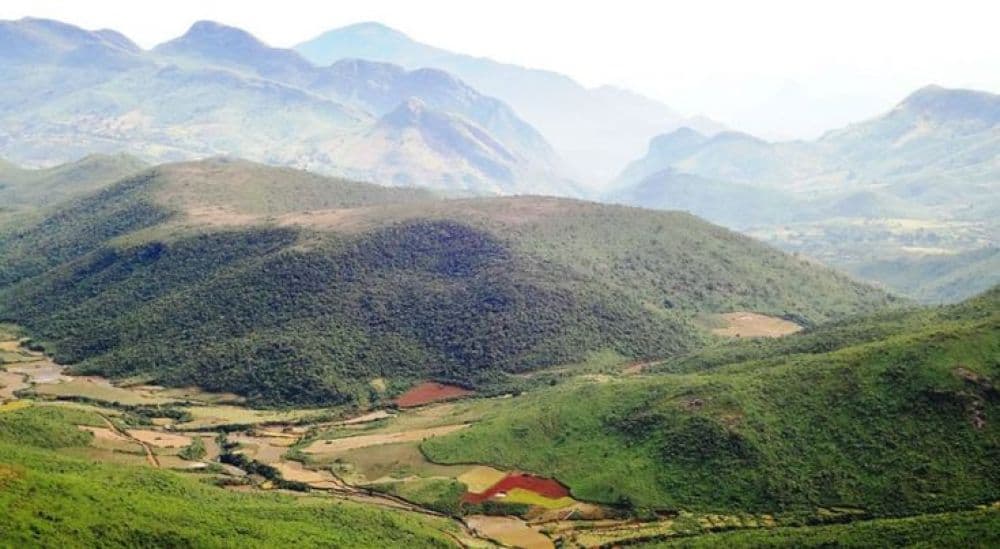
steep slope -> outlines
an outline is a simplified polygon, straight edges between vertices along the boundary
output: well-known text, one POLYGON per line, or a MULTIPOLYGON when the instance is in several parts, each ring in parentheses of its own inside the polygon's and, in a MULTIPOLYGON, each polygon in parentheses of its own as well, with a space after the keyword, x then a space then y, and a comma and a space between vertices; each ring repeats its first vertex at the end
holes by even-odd
POLYGON ((560 199, 524 198, 436 200, 425 193, 339 181, 237 161, 208 161, 157 167, 63 207, 42 222, 1 236, 0 317, 27 325, 63 361, 78 363, 77 369, 120 377, 139 375, 172 385, 196 383, 207 388, 236 391, 260 402, 340 402, 368 398, 367 380, 382 376, 400 384, 427 377, 470 384, 488 392, 510 386, 512 373, 573 361, 602 349, 637 358, 673 355, 701 344, 703 335, 689 320, 696 311, 755 310, 813 321, 869 310, 892 302, 884 294, 683 214, 660 213, 560 199))
POLYGON ((270 47, 245 31, 208 21, 202 21, 194 24, 185 35, 155 47, 153 52, 170 60, 201 65, 206 64, 248 72, 254 75, 305 89, 353 106, 379 117, 390 112, 411 98, 416 98, 436 110, 461 116, 491 132, 495 137, 519 153, 551 163, 555 159, 550 147, 535 129, 518 118, 510 108, 496 99, 483 95, 446 72, 429 69, 406 71, 399 66, 356 59, 343 60, 328 67, 314 66, 293 50, 270 47))
POLYGON ((91 155, 74 162, 43 169, 23 169, 8 163, 0 165, 0 201, 4 208, 15 209, 53 205, 68 198, 85 194, 146 167, 145 163, 130 155, 91 155))
POLYGON ((387 140, 377 131, 381 118, 415 98, 442 117, 455 117, 502 145, 513 158, 506 166, 514 176, 494 180, 494 171, 479 171, 476 159, 458 159, 468 166, 459 189, 480 192, 513 192, 511 179, 536 192, 571 194, 576 192, 561 174, 561 163, 543 137, 501 101, 485 96, 442 71, 406 71, 394 66, 358 62, 318 68, 293 51, 269 47, 244 31, 210 22, 197 22, 185 35, 145 53, 119 35, 106 31, 92 32, 49 20, 4 21, 2 39, 10 60, 0 65, 0 73, 10 84, 0 91, 0 154, 19 163, 41 165, 63 162, 86 154, 125 151, 151 161, 171 161, 216 155, 244 156, 269 163, 309 168, 362 179, 390 181, 404 173, 420 173, 419 184, 447 188, 455 181, 453 155, 478 149, 465 132, 453 132, 444 152, 425 147, 422 154, 413 154, 402 140, 387 140), (385 153, 374 158, 392 159, 392 165, 372 165, 371 147, 385 153))
POLYGON ((767 512, 785 517, 814 513, 816 508, 853 509, 867 518, 965 509, 995 501, 1000 493, 1000 478, 994 465, 1000 450, 998 362, 1000 355, 1000 287, 986 294, 957 306, 856 318, 772 341, 745 342, 706 350, 655 366, 653 374, 602 383, 571 383, 510 401, 490 419, 460 433, 423 442, 422 449, 436 462, 486 463, 552 475, 568 485, 576 497, 664 511, 697 510, 720 513, 767 512))
MULTIPOLYGON (((527 68, 451 52, 416 42, 400 32, 377 23, 362 23, 329 31, 296 47, 297 51, 315 63, 325 65, 344 59, 359 58, 392 63, 411 69, 434 67, 454 74, 474 87, 511 105, 517 113, 538 129, 575 170, 589 182, 609 179, 628 161, 636 156, 651 137, 684 124, 683 117, 665 105, 626 90, 609 87, 587 89, 568 77, 554 72, 527 68)), ((696 117, 685 122, 709 133, 720 131, 720 125, 696 117)))
POLYGON ((650 140, 645 156, 628 164, 616 180, 616 186, 625 187, 635 184, 654 174, 670 168, 675 163, 683 159, 694 152, 710 138, 686 126, 671 132, 657 136, 650 140))

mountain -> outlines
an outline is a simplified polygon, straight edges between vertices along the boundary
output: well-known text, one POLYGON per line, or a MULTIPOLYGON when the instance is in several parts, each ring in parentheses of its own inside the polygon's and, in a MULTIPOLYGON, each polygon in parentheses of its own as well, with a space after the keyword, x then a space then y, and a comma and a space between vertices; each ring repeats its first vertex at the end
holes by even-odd
MULTIPOLYGON (((948 89, 930 86, 913 93, 885 115, 827 133, 817 141, 769 142, 745 134, 726 132, 709 139, 698 140, 684 132, 677 136, 665 135, 654 139, 646 156, 633 163, 619 178, 622 183, 633 182, 651 173, 672 167, 697 175, 722 178, 737 182, 817 190, 886 186, 892 193, 932 205, 942 197, 932 194, 922 201, 915 186, 933 180, 959 184, 964 179, 963 189, 982 194, 996 179, 1000 166, 997 151, 1000 145, 1000 96, 984 92, 948 89)), ((968 194, 956 193, 964 199, 968 194)))
POLYGON ((1000 247, 991 246, 955 254, 932 255, 871 261, 854 266, 849 270, 859 278, 879 282, 917 300, 933 303, 952 302, 960 300, 969 294, 984 291, 997 282, 1000 277, 1000 247))
MULTIPOLYGON (((558 156, 540 134, 500 101, 483 95, 449 74, 435 70, 409 71, 386 64, 353 61, 317 68, 292 50, 272 48, 242 30, 210 22, 196 22, 186 34, 146 52, 111 31, 91 32, 53 21, 28 19, 3 23, 0 74, 13 84, 0 91, 0 154, 23 164, 53 164, 94 152, 107 153, 125 151, 149 161, 179 160, 216 155, 244 156, 275 164, 305 167, 356 178, 389 182, 410 179, 421 185, 468 192, 576 194, 576 187, 567 179, 558 156), (398 136, 386 136, 381 130, 384 116, 413 101, 422 102, 424 111, 439 111, 421 121, 454 119, 454 126, 469 129, 447 133, 455 141, 411 144, 398 136), (455 157, 467 151, 480 154, 483 140, 499 143, 504 151, 503 170, 480 170, 482 159, 455 157), (393 162, 374 164, 384 157, 393 162)), ((438 128, 416 128, 419 132, 443 134, 438 128)))
POLYGON ((684 125, 692 125, 708 134, 722 130, 720 125, 702 117, 687 120, 665 105, 627 90, 606 86, 589 90, 563 74, 502 63, 490 59, 454 53, 415 41, 398 31, 377 23, 361 23, 329 31, 294 48, 304 56, 318 65, 327 65, 345 59, 360 58, 391 63, 411 69, 438 68, 455 75, 486 94, 501 99, 544 135, 563 159, 574 168, 579 178, 590 184, 599 183, 611 177, 628 161, 636 156, 651 136, 684 125))
POLYGON ((0 162, 0 201, 5 209, 20 209, 30 207, 42 207, 56 204, 68 198, 85 194, 147 167, 145 163, 129 155, 120 154, 116 155, 90 155, 74 162, 43 169, 24 169, 9 163, 0 162))
POLYGON ((0 60, 6 65, 34 65, 40 63, 58 65, 70 69, 85 65, 98 66, 108 69, 123 69, 142 63, 137 57, 140 48, 121 34, 108 30, 91 32, 56 21, 32 18, 25 18, 18 21, 0 21, 0 60))
POLYGON ((608 193, 604 198, 611 202, 667 210, 679 210, 689 212, 712 222, 737 229, 767 224, 793 221, 803 216, 808 206, 789 193, 769 188, 715 180, 670 169, 650 174, 637 183, 626 187, 621 191, 608 193))
POLYGON ((926 254, 984 253, 997 246, 1000 176, 1000 95, 930 86, 916 91, 884 115, 830 132, 815 141, 769 142, 741 133, 725 132, 709 137, 685 128, 652 139, 646 155, 634 161, 621 173, 607 199, 652 207, 683 207, 710 220, 751 233, 789 251, 807 254, 900 291, 933 301, 941 296, 959 300, 1000 281, 986 270, 981 283, 968 285, 962 293, 946 268, 916 268, 920 280, 895 276, 890 265, 936 264, 938 260, 920 257, 926 254))
POLYGON ((644 368, 644 375, 623 376, 603 383, 560 383, 556 376, 550 387, 495 409, 489 419, 459 432, 425 441, 420 448, 436 463, 484 463, 556 477, 579 499, 616 504, 650 513, 683 510, 718 514, 771 512, 780 517, 825 515, 832 521, 966 510, 995 501, 1000 479, 994 465, 1000 449, 1000 424, 992 420, 1000 411, 997 381, 1000 371, 1000 286, 962 304, 857 317, 768 341, 747 341, 703 350, 644 368))
POLYGON ((509 375, 582 359, 590 352, 611 351, 635 359, 675 355, 702 345, 706 333, 693 321, 697 313, 747 310, 815 322, 892 305, 894 300, 882 292, 687 215, 553 198, 521 197, 443 200, 416 189, 392 189, 233 160, 160 165, 63 205, 37 223, 17 227, 0 234, 0 317, 27 326, 60 361, 75 364, 74 369, 118 378, 140 376, 168 385, 197 384, 210 390, 233 391, 262 403, 346 403, 367 399, 369 380, 380 377, 402 383, 427 378, 457 382, 487 392, 510 390, 520 379, 509 375))

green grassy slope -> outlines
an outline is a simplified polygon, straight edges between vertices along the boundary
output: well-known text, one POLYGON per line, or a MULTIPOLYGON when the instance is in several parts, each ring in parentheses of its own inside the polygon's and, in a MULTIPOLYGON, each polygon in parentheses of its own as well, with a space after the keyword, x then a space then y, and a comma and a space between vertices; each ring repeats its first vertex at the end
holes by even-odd
POLYGON ((873 547, 920 547, 925 548, 944 547, 986 548, 1000 546, 1000 511, 993 509, 948 513, 893 519, 883 519, 834 525, 716 533, 686 538, 680 538, 640 545, 640 547, 683 548, 752 547, 756 548, 785 547, 795 548, 814 547, 868 548, 873 547))
POLYGON ((804 512, 819 506, 856 507, 876 516, 959 509, 999 499, 1000 477, 994 464, 1000 459, 1000 394, 995 384, 1000 375, 1000 289, 950 308, 861 319, 764 344, 749 343, 731 348, 711 349, 660 368, 688 373, 661 374, 598 384, 571 384, 528 395, 501 406, 490 419, 460 433, 424 442, 424 451, 439 463, 482 462, 554 476, 568 484, 576 497, 646 508, 717 511, 804 512))
POLYGON ((703 335, 689 320, 696 311, 754 310, 814 321, 865 311, 893 303, 885 294, 686 215, 544 198, 437 200, 422 191, 377 187, 237 161, 214 161, 157 167, 60 208, 41 223, 0 234, 0 316, 28 327, 62 361, 78 364, 78 370, 118 376, 144 375, 166 384, 198 384, 214 390, 233 390, 262 402, 329 403, 368 398, 367 380, 376 377, 410 380, 432 376, 497 391, 506 385, 503 374, 580 360, 592 351, 609 350, 634 358, 672 356, 703 344, 703 335))
POLYGON ((57 408, 34 407, 0 414, 0 510, 4 518, 0 523, 0 545, 24 547, 40 545, 66 547, 272 547, 279 546, 322 547, 380 547, 389 546, 444 547, 453 545, 441 531, 454 527, 443 521, 332 500, 229 492, 188 476, 141 467, 101 464, 58 454, 58 448, 86 445, 91 435, 76 428, 74 424, 101 421, 94 415, 57 408))
POLYGON ((90 155, 77 161, 42 169, 24 169, 5 162, 0 162, 0 205, 7 209, 21 209, 55 204, 69 198, 92 192, 125 176, 139 171, 146 167, 145 163, 134 157, 123 154, 117 155, 90 155))

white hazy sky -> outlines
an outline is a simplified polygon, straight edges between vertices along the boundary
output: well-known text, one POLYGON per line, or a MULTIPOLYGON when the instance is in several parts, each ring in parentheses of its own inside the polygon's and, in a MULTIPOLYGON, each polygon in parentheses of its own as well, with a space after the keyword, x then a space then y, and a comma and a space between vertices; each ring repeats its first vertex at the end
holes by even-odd
POLYGON ((380 21, 426 43, 462 52, 565 73, 590 86, 610 84, 626 87, 662 101, 687 114, 703 113, 735 127, 770 137, 813 137, 821 131, 882 112, 913 90, 928 83, 1000 92, 1000 2, 995 0, 901 1, 717 0, 659 1, 611 0, 602 2, 519 0, 486 3, 466 0, 382 0, 328 1, 176 0, 153 2, 130 0, 0 0, 0 20, 30 16, 54 18, 91 29, 114 27, 146 48, 181 34, 196 20, 209 19, 244 28, 272 45, 289 47, 331 28, 368 20, 380 21))

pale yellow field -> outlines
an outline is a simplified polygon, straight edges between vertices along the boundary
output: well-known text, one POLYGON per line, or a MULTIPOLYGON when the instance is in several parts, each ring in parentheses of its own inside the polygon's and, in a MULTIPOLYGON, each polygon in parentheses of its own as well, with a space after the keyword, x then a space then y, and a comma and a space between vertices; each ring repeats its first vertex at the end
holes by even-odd
POLYGON ((242 445, 241 451, 256 460, 267 464, 273 464, 281 460, 282 456, 288 451, 288 447, 295 443, 295 439, 276 437, 262 437, 239 434, 233 434, 228 437, 229 442, 236 442, 242 445))
POLYGON ((333 453, 348 450, 401 442, 421 441, 428 438, 453 432, 468 426, 467 424, 458 424, 400 432, 354 436, 330 440, 317 440, 303 450, 308 453, 319 454, 333 453))
POLYGON ((311 486, 327 488, 333 486, 341 486, 341 483, 331 474, 327 472, 310 470, 303 467, 301 463, 289 461, 281 461, 273 464, 284 479, 292 481, 303 482, 311 486))
POLYGON ((369 413, 336 423, 335 425, 354 425, 372 422, 378 420, 392 417, 394 415, 384 410, 377 410, 369 413))
POLYGON ((31 383, 40 384, 52 384, 71 379, 62 375, 63 367, 55 364, 47 360, 40 360, 34 362, 22 363, 6 366, 6 371, 27 375, 31 383))
POLYGON ((308 409, 283 411, 277 410, 258 410, 228 405, 219 405, 217 406, 193 406, 186 408, 191 414, 194 420, 176 425, 176 429, 200 429, 229 424, 273 424, 295 422, 322 414, 328 411, 323 409, 308 409))
POLYGON ((134 441, 120 434, 109 428, 104 427, 82 426, 78 426, 79 429, 87 431, 95 436, 90 446, 100 449, 144 455, 144 451, 140 445, 134 441))
POLYGON ((802 327, 788 320, 750 312, 733 312, 719 315, 720 319, 727 324, 724 328, 713 329, 712 334, 728 337, 779 337, 800 331, 802 327))
POLYGON ((193 440, 189 437, 184 435, 167 433, 159 431, 134 429, 127 432, 130 436, 149 445, 159 448, 183 448, 189 446, 193 440))
POLYGON ((466 518, 465 522, 472 529, 484 537, 489 538, 508 546, 530 549, 552 549, 554 545, 551 539, 528 526, 525 522, 517 518, 493 516, 473 515, 466 518))
POLYGON ((520 503, 542 507, 548 509, 562 509, 572 505, 577 502, 571 497, 549 498, 528 490, 520 488, 513 488, 507 492, 503 499, 504 502, 513 503, 520 503))
POLYGON ((482 493, 505 477, 507 473, 488 466, 475 466, 458 476, 457 480, 465 485, 468 492, 477 493, 482 493))
POLYGON ((0 404, 0 413, 10 412, 26 408, 31 406, 33 404, 29 401, 25 400, 13 400, 8 402, 0 404))
POLYGON ((24 376, 20 374, 10 372, 0 371, 0 401, 9 400, 16 398, 14 392, 27 388, 28 384, 24 380, 24 376))
POLYGON ((55 397, 59 396, 66 397, 78 396, 105 402, 116 402, 128 405, 148 405, 165 404, 175 402, 171 399, 144 395, 139 392, 114 386, 107 380, 97 377, 75 377, 56 383, 40 384, 35 387, 34 391, 40 395, 55 397))

